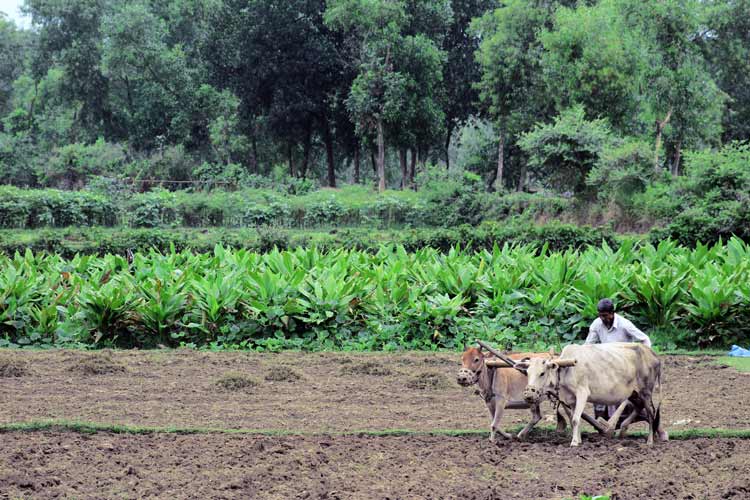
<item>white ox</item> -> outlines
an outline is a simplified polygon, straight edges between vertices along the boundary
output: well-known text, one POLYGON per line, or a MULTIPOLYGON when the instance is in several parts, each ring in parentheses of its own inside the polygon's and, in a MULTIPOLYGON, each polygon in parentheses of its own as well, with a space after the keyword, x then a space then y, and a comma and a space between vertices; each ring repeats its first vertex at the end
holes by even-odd
POLYGON ((655 354, 649 347, 634 343, 609 343, 607 344, 569 345, 564 348, 558 360, 530 359, 516 365, 527 370, 528 384, 524 392, 524 399, 531 404, 537 403, 544 397, 557 398, 574 410, 570 417, 573 434, 571 446, 580 446, 580 419, 587 401, 597 404, 619 405, 617 412, 608 421, 612 428, 629 401, 633 406, 632 412, 621 426, 620 437, 643 409, 649 424, 647 444, 652 445, 655 434, 662 441, 668 440, 667 433, 662 429, 660 419, 660 404, 655 406, 653 398, 655 388, 660 390, 661 364, 655 354), (560 367, 559 360, 576 360, 576 365, 560 367))

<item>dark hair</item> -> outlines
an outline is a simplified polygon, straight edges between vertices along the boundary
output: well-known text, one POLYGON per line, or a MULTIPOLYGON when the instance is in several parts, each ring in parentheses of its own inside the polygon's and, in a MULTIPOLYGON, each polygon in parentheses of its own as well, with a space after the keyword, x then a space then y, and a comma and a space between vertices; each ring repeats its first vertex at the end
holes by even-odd
POLYGON ((614 305, 612 301, 608 298, 604 298, 599 301, 597 305, 597 308, 599 312, 614 312, 614 305))

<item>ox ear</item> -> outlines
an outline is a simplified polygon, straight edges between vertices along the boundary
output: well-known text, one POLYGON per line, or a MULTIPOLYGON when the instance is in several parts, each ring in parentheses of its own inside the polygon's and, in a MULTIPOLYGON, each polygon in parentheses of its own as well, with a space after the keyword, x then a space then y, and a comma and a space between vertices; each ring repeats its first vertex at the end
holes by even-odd
POLYGON ((518 362, 513 367, 519 370, 524 371, 528 370, 529 367, 528 358, 524 358, 524 359, 518 362))
POLYGON ((549 369, 554 371, 559 369, 559 364, 555 361, 549 361, 551 362, 547 362, 546 365, 549 369))

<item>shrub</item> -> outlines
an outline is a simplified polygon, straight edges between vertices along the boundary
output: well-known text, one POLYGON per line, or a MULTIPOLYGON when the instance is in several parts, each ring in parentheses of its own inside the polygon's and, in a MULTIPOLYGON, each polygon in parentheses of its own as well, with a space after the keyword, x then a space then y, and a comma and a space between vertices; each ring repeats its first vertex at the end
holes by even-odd
POLYGON ((585 120, 585 112, 583 106, 576 106, 560 113, 551 124, 538 124, 530 131, 522 135, 518 143, 521 148, 529 157, 529 169, 545 185, 562 190, 569 190, 581 194, 586 188, 585 178, 600 159, 602 153, 612 140, 609 124, 601 119, 591 121, 585 120))
POLYGON ((51 190, 25 190, 8 186, 0 186, 0 228, 15 228, 64 227, 72 225, 85 226, 111 226, 115 224, 117 209, 105 196, 83 191, 78 192, 51 190))
POLYGON ((607 204, 613 201, 625 209, 632 209, 632 199, 634 194, 643 192, 655 177, 653 165, 653 146, 645 141, 632 140, 617 141, 605 147, 593 169, 589 172, 585 182, 596 190, 599 200, 607 204))
POLYGON ((716 151, 709 151, 686 153, 684 176, 673 180, 666 186, 655 186, 647 192, 650 200, 658 197, 666 200, 661 204, 665 227, 656 231, 651 235, 654 241, 664 238, 671 238, 685 245, 694 245, 698 242, 713 243, 721 239, 725 241, 734 235, 750 242, 750 157, 750 143, 731 143, 716 151))

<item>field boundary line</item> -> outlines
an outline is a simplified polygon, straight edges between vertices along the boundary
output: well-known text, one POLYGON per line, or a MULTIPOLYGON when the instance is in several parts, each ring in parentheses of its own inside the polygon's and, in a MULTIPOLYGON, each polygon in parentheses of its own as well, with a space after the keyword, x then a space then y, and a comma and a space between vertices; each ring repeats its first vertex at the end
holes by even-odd
MULTIPOLYGON (((132 434, 214 434, 280 436, 370 436, 377 437, 400 436, 446 436, 451 437, 474 436, 483 436, 489 433, 483 429, 439 429, 424 431, 409 429, 358 430, 344 431, 308 431, 261 429, 231 429, 192 427, 152 427, 65 420, 33 420, 35 421, 0 424, 0 433, 19 432, 35 432, 52 430, 67 431, 89 434, 101 433, 132 434)), ((700 438, 719 438, 750 439, 750 429, 721 429, 695 428, 697 429, 670 430, 670 439, 685 440, 700 438)), ((537 433, 556 434, 552 426, 539 426, 531 432, 537 433)), ((628 434, 633 437, 645 437, 647 431, 634 431, 628 434)), ((510 431, 517 432, 523 427, 518 426, 510 431)), ((584 430, 583 434, 592 434, 593 431, 584 430)))

